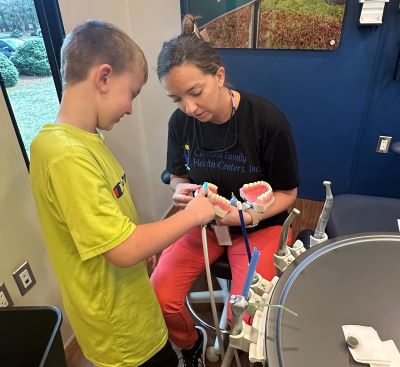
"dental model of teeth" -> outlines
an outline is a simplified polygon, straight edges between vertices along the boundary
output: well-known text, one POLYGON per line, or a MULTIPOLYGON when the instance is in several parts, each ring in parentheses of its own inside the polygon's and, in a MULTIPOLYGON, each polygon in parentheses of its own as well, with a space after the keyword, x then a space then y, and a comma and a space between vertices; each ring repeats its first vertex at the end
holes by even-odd
POLYGON ((208 182, 204 182, 203 187, 199 190, 201 190, 205 191, 207 196, 214 207, 215 214, 221 218, 223 218, 230 210, 230 202, 225 198, 217 194, 218 187, 214 184, 208 182))
POLYGON ((240 191, 240 196, 245 200, 251 203, 256 211, 260 213, 264 213, 272 203, 274 199, 273 192, 271 186, 267 182, 263 181, 259 181, 243 185, 240 191))
POLYGON ((216 185, 209 182, 207 182, 207 185, 208 191, 212 193, 217 194, 218 187, 216 185))
POLYGON ((230 210, 230 202, 225 198, 217 194, 210 191, 207 191, 207 196, 214 207, 215 214, 221 218, 225 217, 225 216, 230 210))

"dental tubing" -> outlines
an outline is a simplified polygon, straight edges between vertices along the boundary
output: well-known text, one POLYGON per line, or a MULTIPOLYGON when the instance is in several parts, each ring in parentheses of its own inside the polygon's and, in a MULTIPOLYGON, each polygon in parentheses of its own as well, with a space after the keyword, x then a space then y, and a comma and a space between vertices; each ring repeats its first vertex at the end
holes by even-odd
POLYGON ((222 338, 221 333, 219 326, 218 318, 212 283, 210 267, 208 252, 206 225, 201 226, 202 239, 203 249, 204 254, 205 266, 207 282, 210 296, 211 307, 212 311, 213 319, 215 326, 217 338, 221 349, 221 358, 224 359, 225 354, 223 346, 222 338))
POLYGON ((240 201, 237 201, 236 205, 239 213, 239 215, 241 227, 242 232, 246 248, 249 264, 251 261, 251 252, 249 244, 248 238, 243 215, 242 204, 240 201))
POLYGON ((248 298, 251 284, 252 284, 256 269, 257 265, 260 255, 260 251, 256 248, 254 248, 250 263, 248 267, 248 271, 247 274, 242 293, 242 296, 246 299, 248 298))

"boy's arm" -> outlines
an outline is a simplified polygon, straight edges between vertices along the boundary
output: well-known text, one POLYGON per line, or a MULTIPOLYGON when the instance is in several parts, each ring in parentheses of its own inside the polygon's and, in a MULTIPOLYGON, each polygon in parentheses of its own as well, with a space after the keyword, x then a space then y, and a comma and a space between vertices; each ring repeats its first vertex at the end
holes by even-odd
POLYGON ((104 253, 107 260, 119 267, 129 267, 141 261, 167 247, 192 228, 198 225, 202 225, 207 223, 213 219, 215 215, 213 205, 205 198, 200 195, 187 205, 186 209, 181 211, 170 217, 160 221, 137 226, 129 238, 114 248, 104 253))

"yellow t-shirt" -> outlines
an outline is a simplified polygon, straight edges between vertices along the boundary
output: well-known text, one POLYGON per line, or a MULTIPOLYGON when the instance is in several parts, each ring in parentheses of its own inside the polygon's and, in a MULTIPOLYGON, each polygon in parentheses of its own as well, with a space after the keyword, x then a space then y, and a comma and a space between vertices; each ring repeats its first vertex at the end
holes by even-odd
POLYGON ((30 173, 33 192, 50 257, 58 279, 65 309, 79 343, 86 357, 97 366, 112 367, 138 366, 149 359, 164 346, 167 340, 167 331, 159 305, 148 278, 144 261, 129 268, 119 268, 108 262, 102 254, 118 245, 130 236, 138 223, 137 213, 131 198, 125 173, 99 134, 92 134, 67 124, 52 124, 44 126, 32 143, 30 173))

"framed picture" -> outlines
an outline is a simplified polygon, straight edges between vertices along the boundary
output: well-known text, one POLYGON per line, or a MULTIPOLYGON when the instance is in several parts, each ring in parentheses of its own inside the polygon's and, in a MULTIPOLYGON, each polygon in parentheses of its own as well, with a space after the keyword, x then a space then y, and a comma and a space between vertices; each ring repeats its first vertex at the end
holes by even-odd
POLYGON ((181 9, 182 15, 189 14, 199 17, 197 23, 200 32, 206 33, 214 46, 221 48, 253 48, 286 49, 333 50, 339 47, 345 8, 345 0, 181 0, 181 9))

